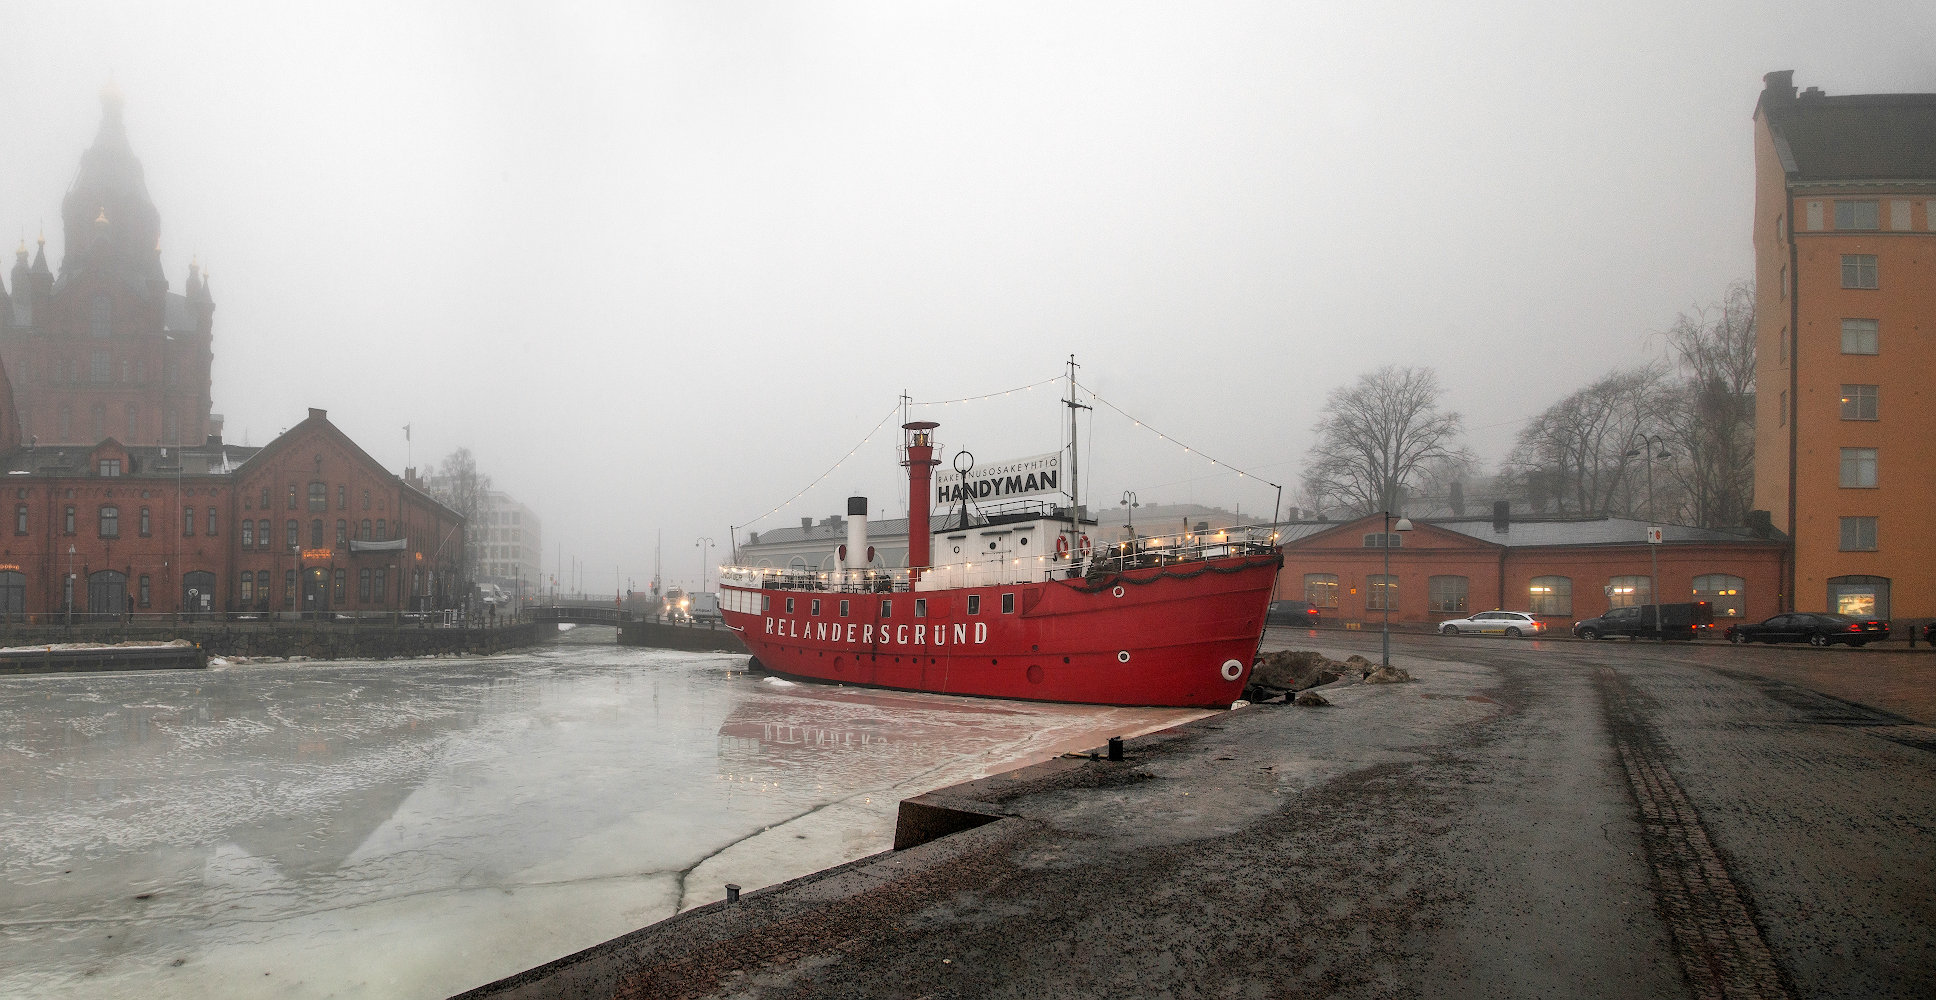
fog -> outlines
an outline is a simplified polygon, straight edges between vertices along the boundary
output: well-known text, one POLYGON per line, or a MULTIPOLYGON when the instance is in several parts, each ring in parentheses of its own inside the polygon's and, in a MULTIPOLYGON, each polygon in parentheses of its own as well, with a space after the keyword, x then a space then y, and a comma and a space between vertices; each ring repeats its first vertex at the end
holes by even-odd
MULTIPOLYGON (((261 445, 317 405, 393 471, 470 446, 497 485, 541 512, 547 568, 562 554, 645 583, 661 531, 669 578, 697 572, 696 536, 775 527, 836 512, 851 491, 893 517, 905 502, 891 421, 855 450, 905 390, 917 402, 981 395, 1054 378, 1074 353, 1086 385, 1146 425, 1101 407, 1084 419, 1086 500, 1194 501, 1268 512, 1276 483, 1294 484, 1324 392, 1385 361, 1436 366, 1489 466, 1528 416, 1603 372, 1662 349, 1657 331, 1750 273, 1751 114, 1766 71, 1835 93, 1936 90, 1936 9, 1926 4, 1612 5, 1569 13, 1548 5, 1434 11, 1421 6, 1025 4, 964 4, 341 5, 0 3, 0 95, 10 124, 0 150, 0 232, 31 240, 45 222, 50 263, 60 262, 59 201, 99 123, 98 91, 110 76, 126 95, 126 126, 162 218, 164 268, 178 291, 192 254, 207 266, 216 303, 214 398, 229 440, 261 445)), ((991 400, 912 408, 986 461, 1055 449, 1067 424, 1053 385, 991 400)))

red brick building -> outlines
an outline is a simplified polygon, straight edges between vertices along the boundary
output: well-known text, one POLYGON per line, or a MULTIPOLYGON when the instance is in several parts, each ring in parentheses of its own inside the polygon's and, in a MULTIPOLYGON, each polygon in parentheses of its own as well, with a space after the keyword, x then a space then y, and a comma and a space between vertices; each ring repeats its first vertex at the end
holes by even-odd
POLYGON ((101 126, 62 202, 63 253, 58 274, 48 267, 44 234, 31 260, 24 240, 17 251, 10 289, 0 288, 0 358, 12 381, 22 440, 45 444, 91 444, 110 437, 130 445, 192 445, 221 432, 220 418, 211 416, 212 315, 215 307, 206 281, 191 261, 182 292, 171 292, 160 259, 160 216, 148 194, 142 165, 132 152, 124 126, 120 93, 104 90, 101 126))
MULTIPOLYGON (((1388 597, 1392 623, 1435 624, 1486 609, 1529 611, 1560 629, 1618 606, 1654 603, 1653 554, 1645 538, 1649 522, 1620 518, 1511 520, 1507 518, 1415 520, 1413 531, 1391 533, 1389 581, 1385 569, 1383 515, 1348 522, 1286 525, 1283 530, 1285 562, 1275 598, 1312 600, 1327 620, 1380 621, 1388 597)), ((1780 540, 1747 533, 1668 525, 1659 548, 1659 602, 1711 601, 1717 617, 1757 621, 1778 613, 1787 547, 1780 540)))
POLYGON ((13 507, 13 531, 0 537, 0 609, 8 613, 62 613, 70 604, 76 614, 175 611, 396 611, 449 606, 457 570, 463 518, 424 493, 411 476, 392 475, 327 420, 325 411, 311 408, 308 418, 261 449, 227 445, 217 436, 195 447, 128 446, 111 437, 93 446, 10 445, 0 457, 13 507))

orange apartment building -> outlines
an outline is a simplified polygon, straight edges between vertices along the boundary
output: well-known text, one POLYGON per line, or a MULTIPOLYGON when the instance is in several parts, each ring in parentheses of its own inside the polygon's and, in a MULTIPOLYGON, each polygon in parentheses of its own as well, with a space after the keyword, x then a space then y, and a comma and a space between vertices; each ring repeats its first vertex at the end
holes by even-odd
POLYGON ((1936 94, 1827 95, 1813 86, 1798 94, 1790 70, 1767 74, 1754 116, 1756 183, 1753 237, 1756 259, 1758 342, 1755 500, 1793 540, 1784 605, 1795 610, 1910 617, 1936 616, 1936 399, 1928 374, 1936 328, 1936 94))

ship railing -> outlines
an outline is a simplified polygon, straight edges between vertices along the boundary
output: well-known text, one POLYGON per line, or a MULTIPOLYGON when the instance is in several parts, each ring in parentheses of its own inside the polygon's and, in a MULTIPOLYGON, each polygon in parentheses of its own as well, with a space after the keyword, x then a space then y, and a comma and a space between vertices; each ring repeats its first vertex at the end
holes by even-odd
POLYGON ((904 592, 910 589, 910 575, 907 569, 883 569, 822 571, 772 567, 733 567, 726 570, 722 580, 726 585, 835 593, 887 593, 904 592))
POLYGON ((1270 554, 1279 544, 1278 534, 1269 525, 1251 525, 1212 530, 1136 536, 1102 547, 1097 556, 1107 571, 1114 572, 1224 558, 1270 554))

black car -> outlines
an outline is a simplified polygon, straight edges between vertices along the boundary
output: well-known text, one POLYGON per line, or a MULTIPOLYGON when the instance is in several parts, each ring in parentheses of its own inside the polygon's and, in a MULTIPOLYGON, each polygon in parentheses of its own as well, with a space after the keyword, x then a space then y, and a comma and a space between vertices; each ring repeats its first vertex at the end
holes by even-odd
POLYGON ((1687 603, 1611 608, 1605 615, 1576 623, 1572 631, 1577 637, 1589 640, 1608 637, 1651 638, 1658 633, 1663 639, 1691 640, 1713 626, 1712 605, 1708 602, 1687 603))
POLYGON ((1857 648, 1871 641, 1882 641, 1889 638, 1890 624, 1885 620, 1828 613, 1789 613, 1775 616, 1763 622, 1754 624, 1745 623, 1732 626, 1724 633, 1730 641, 1737 643, 1756 641, 1767 643, 1805 641, 1814 646, 1825 647, 1840 642, 1857 648))
POLYGON ((1322 623, 1321 610, 1309 601, 1286 600, 1270 602, 1267 611, 1266 626, 1295 627, 1316 627, 1322 623))

